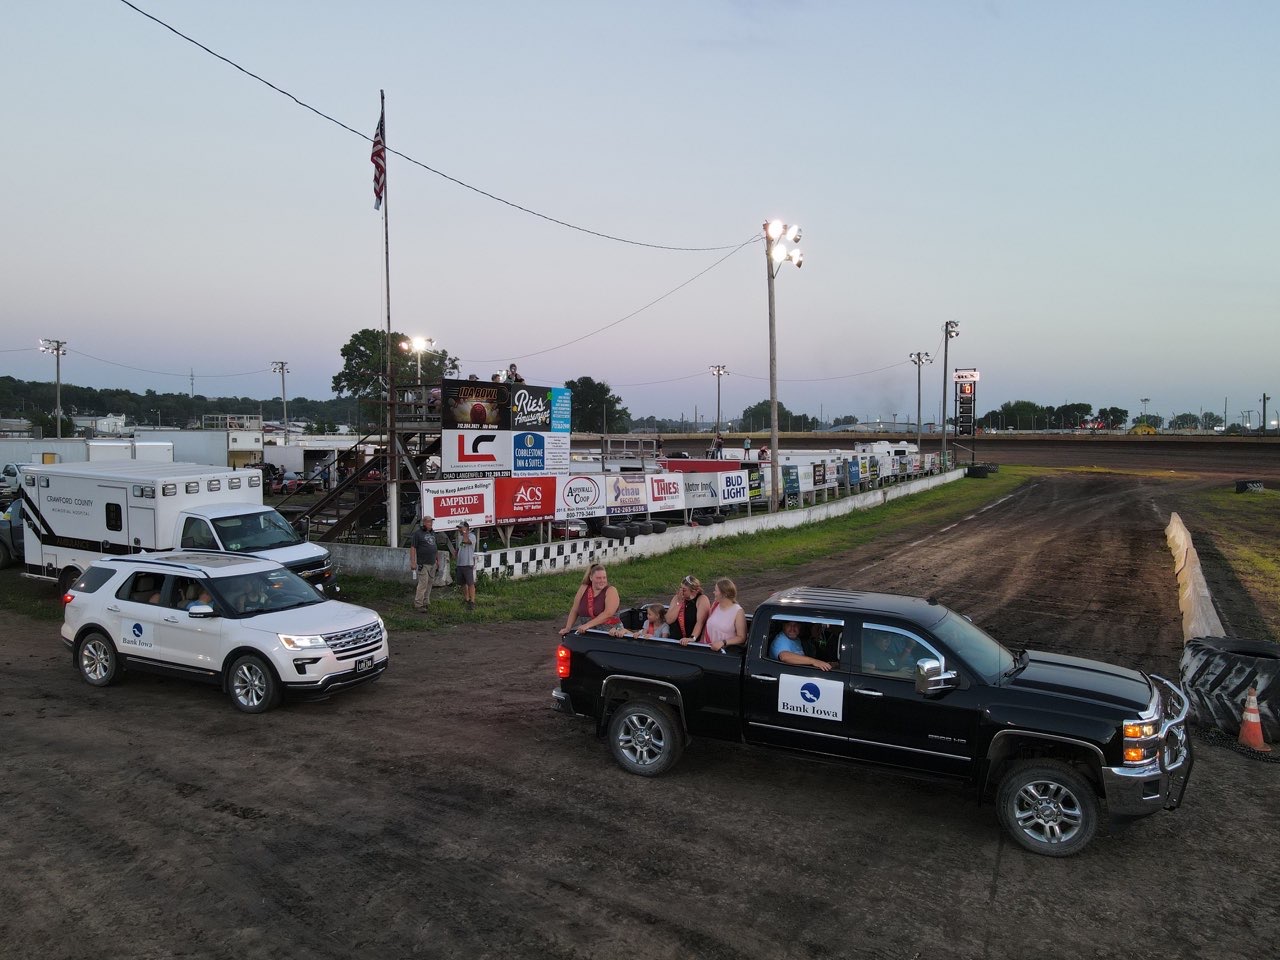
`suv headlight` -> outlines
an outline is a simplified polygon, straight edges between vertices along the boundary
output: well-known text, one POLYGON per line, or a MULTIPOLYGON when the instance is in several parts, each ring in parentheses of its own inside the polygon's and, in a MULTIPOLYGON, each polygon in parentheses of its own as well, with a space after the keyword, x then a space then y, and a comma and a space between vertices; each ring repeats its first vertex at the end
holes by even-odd
POLYGON ((326 648, 327 644, 323 636, 315 635, 292 635, 278 634, 281 644, 291 650, 301 650, 321 648, 326 648))

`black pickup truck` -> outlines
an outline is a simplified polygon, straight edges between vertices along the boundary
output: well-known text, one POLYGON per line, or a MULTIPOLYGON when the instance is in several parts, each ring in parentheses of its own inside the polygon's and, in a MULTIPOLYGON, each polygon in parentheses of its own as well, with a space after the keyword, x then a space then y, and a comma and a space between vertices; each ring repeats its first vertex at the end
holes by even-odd
MULTIPOLYGON (((1034 853, 1064 857, 1085 848, 1098 829, 1103 801, 1113 824, 1180 806, 1193 764, 1186 726, 1188 699, 1179 687, 1168 680, 1096 661, 1045 653, 1009 650, 964 617, 930 599, 800 587, 775 594, 750 617, 747 645, 716 652, 704 645, 614 636, 600 629, 565 636, 557 650, 556 710, 593 719, 620 766, 632 773, 655 777, 675 764, 690 737, 707 737, 808 752, 972 785, 981 797, 994 796, 999 820, 1016 842, 1034 853), (776 638, 786 631, 805 652, 788 663, 770 654, 776 638)), ((642 609, 623 611, 623 627, 640 627, 642 609)))

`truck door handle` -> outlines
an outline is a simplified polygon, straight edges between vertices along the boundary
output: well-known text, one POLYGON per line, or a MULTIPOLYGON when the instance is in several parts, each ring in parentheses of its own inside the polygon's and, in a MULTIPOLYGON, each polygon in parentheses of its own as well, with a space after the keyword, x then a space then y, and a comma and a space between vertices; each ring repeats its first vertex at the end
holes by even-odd
POLYGON ((884 694, 880 691, 867 688, 855 687, 854 692, 860 695, 874 697, 882 697, 884 694))
POLYGON ((751 679, 759 680, 769 682, 778 682, 778 678, 776 676, 751 674, 751 679))

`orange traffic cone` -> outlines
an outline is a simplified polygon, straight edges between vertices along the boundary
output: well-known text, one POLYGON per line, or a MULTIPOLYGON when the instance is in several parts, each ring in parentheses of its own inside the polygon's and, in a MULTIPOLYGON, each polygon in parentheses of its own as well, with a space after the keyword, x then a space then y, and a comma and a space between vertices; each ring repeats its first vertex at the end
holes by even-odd
POLYGON ((1249 688, 1243 713, 1239 738, 1240 744, 1259 752, 1270 752, 1272 748, 1265 742, 1256 695, 1256 688, 1249 688))

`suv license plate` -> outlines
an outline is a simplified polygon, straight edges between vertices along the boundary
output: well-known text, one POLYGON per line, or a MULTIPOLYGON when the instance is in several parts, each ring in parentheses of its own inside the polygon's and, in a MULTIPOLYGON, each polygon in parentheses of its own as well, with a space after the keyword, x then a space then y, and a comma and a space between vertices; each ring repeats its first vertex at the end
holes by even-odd
POLYGON ((360 673, 372 669, 374 662, 374 657, 371 655, 357 660, 355 666, 356 673, 360 673))

